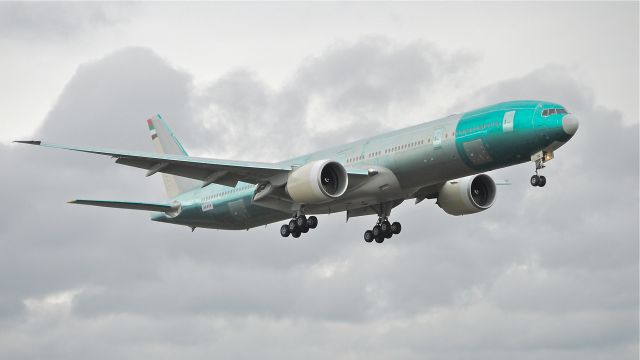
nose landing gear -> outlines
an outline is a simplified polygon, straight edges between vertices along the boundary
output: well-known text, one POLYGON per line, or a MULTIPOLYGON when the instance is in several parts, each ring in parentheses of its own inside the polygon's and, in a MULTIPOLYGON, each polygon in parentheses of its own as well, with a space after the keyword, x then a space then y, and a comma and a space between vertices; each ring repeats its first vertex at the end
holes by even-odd
POLYGON ((311 229, 315 229, 318 225, 318 221, 315 216, 311 216, 308 218, 303 214, 296 214, 292 220, 287 224, 283 224, 280 229, 280 233, 282 237, 287 237, 290 235, 295 238, 299 238, 301 234, 306 233, 311 229))
POLYGON ((546 177, 544 176, 540 176, 536 174, 537 175, 533 175, 530 180, 531 185, 535 187, 544 187, 546 184, 546 177))
POLYGON ((543 162, 543 158, 542 158, 535 160, 535 164, 536 168, 535 171, 535 175, 532 176, 530 180, 530 184, 535 187, 544 187, 546 184, 546 177, 538 174, 539 170, 540 170, 545 167, 544 163, 543 162))
POLYGON ((401 233, 401 224, 397 222, 390 223, 386 216, 380 216, 375 226, 370 230, 365 231, 364 236, 364 240, 369 243, 375 240, 376 243, 382 243, 385 239, 389 239, 394 235, 401 233))

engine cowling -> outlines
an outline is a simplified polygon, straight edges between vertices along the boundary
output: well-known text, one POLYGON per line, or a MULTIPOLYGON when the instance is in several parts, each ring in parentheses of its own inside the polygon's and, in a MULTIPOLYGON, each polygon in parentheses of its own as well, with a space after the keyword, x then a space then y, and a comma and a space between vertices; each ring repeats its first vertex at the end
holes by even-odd
POLYGON ((316 204, 326 202, 339 197, 346 191, 348 183, 348 178, 346 170, 340 163, 332 160, 318 160, 307 164, 291 172, 288 177, 286 188, 287 193, 296 203, 309 204, 316 204))
POLYGON ((447 213, 456 216, 476 213, 490 208, 494 203, 496 195, 496 187, 495 183, 491 177, 485 174, 482 174, 446 182, 442 187, 438 195, 437 204, 447 213))

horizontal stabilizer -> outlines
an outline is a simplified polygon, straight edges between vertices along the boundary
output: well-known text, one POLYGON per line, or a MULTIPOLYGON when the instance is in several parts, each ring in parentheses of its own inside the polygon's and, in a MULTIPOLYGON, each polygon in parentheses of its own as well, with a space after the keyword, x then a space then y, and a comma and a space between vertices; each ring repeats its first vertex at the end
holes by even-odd
POLYGON ((170 213, 174 213, 180 210, 180 203, 170 204, 157 204, 153 203, 131 202, 116 201, 94 200, 84 200, 80 199, 76 200, 69 201, 69 203, 74 204, 88 205, 95 206, 115 208, 135 210, 140 210, 160 212, 170 213))

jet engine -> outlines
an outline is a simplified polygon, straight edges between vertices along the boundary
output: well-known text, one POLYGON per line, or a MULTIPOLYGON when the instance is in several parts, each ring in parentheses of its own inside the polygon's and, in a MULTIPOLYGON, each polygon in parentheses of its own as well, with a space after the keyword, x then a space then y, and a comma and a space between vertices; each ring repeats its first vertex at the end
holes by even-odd
POLYGON ((490 208, 494 203, 496 195, 496 187, 495 183, 491 177, 485 174, 477 175, 446 182, 442 187, 438 195, 437 203, 446 213, 457 216, 476 213, 490 208))
POLYGON ((289 195, 296 203, 309 204, 316 204, 326 202, 343 195, 347 188, 348 182, 348 178, 346 170, 340 163, 330 160, 319 160, 314 161, 294 170, 289 174, 286 186, 286 190, 289 195))

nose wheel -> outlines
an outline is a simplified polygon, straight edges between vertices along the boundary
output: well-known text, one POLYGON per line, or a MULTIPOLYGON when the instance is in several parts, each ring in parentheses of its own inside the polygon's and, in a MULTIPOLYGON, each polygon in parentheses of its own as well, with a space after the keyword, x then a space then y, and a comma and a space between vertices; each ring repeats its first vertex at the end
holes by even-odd
POLYGON ((546 177, 538 174, 538 173, 541 169, 545 167, 542 159, 539 159, 535 161, 536 168, 535 173, 536 174, 532 176, 530 180, 530 184, 535 187, 544 187, 546 184, 546 177))
POLYGON ((540 176, 536 174, 537 175, 533 175, 530 180, 530 184, 535 187, 544 187, 546 184, 546 177, 544 176, 540 176))
POLYGON ((314 216, 307 217, 303 214, 293 216, 295 217, 286 224, 283 224, 280 229, 280 233, 282 237, 287 237, 290 235, 295 238, 299 238, 302 234, 306 233, 311 229, 315 229, 318 224, 318 219, 314 216))
POLYGON ((370 230, 366 230, 364 234, 364 238, 365 242, 369 243, 373 241, 377 243, 382 243, 386 239, 388 239, 395 235, 399 234, 401 231, 401 224, 397 222, 390 223, 387 217, 379 217, 379 218, 375 226, 370 230))

